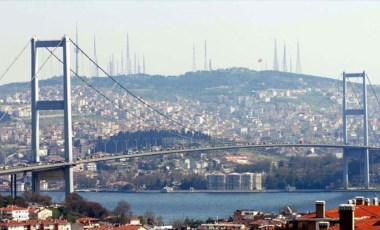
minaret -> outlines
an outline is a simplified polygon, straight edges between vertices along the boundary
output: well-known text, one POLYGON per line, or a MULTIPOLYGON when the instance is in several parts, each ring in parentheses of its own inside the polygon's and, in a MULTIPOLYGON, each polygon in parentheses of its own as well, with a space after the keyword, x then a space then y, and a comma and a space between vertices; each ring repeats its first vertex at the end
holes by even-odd
POLYGON ((145 70, 145 57, 143 54, 143 62, 142 66, 143 64, 142 68, 143 70, 142 69, 143 72, 141 73, 145 74, 146 73, 145 70))
MULTIPOLYGON (((76 73, 79 77, 79 68, 78 59, 79 49, 76 48, 75 50, 76 56, 76 73)), ((78 41, 78 30, 77 21, 76 23, 76 45, 79 46, 78 41)))
POLYGON ((278 61, 277 52, 277 43, 275 38, 274 43, 274 54, 273 69, 274 71, 278 71, 279 69, 278 61))
POLYGON ((205 57, 204 55, 204 69, 206 72, 208 68, 206 67, 208 67, 207 64, 207 44, 205 39, 204 53, 205 57))
MULTIPOLYGON (((95 34, 94 36, 94 59, 95 63, 99 63, 98 62, 96 51, 96 43, 95 34)), ((99 77, 99 71, 98 67, 94 65, 94 76, 99 77)))
POLYGON ((130 50, 129 49, 129 36, 127 33, 127 40, 126 55, 126 63, 127 75, 130 75, 132 71, 131 68, 130 50))
POLYGON ((299 41, 297 41, 297 57, 296 68, 295 72, 301 74, 302 72, 301 63, 300 52, 299 45, 299 41))
POLYGON ((286 51, 286 47, 284 43, 284 47, 283 62, 282 71, 285 72, 287 72, 287 64, 286 51))
POLYGON ((293 72, 292 65, 292 58, 290 56, 290 65, 289 72, 293 72))
POLYGON ((195 72, 196 72, 196 59, 195 50, 194 41, 193 44, 193 54, 192 67, 192 71, 195 72))

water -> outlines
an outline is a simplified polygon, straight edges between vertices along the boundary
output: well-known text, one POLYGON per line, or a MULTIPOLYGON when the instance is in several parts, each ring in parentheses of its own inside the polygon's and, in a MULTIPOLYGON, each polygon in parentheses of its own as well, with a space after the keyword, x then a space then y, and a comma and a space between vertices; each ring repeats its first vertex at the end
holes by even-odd
MULTIPOLYGON (((336 207, 350 199, 356 196, 364 196, 372 199, 376 192, 366 192, 292 192, 291 193, 279 192, 247 193, 149 193, 125 193, 103 192, 87 192, 79 193, 81 196, 90 201, 98 202, 111 211, 116 206, 117 202, 123 199, 130 203, 134 215, 141 215, 148 210, 153 211, 156 216, 162 216, 165 223, 171 223, 171 221, 176 219, 191 218, 205 220, 209 217, 214 218, 227 218, 233 215, 233 212, 238 209, 252 209, 267 212, 273 212, 278 213, 281 208, 287 205, 293 207, 300 212, 315 211, 315 200, 325 200, 327 210, 336 207)), ((63 201, 64 197, 64 193, 60 192, 46 192, 42 194, 51 196, 54 201, 63 201)))

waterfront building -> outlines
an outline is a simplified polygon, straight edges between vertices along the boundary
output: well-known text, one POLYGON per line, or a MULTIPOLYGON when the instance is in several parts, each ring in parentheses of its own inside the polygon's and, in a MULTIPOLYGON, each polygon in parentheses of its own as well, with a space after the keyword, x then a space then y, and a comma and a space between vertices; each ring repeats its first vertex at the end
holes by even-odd
POLYGON ((251 173, 248 172, 241 174, 241 190, 247 191, 251 191, 254 190, 253 178, 254 174, 255 173, 251 173))
POLYGON ((241 190, 241 175, 238 173, 230 173, 232 174, 228 174, 226 178, 226 189, 229 190, 241 190))
POLYGON ((225 190, 226 178, 225 174, 221 173, 214 173, 216 174, 211 174, 207 175, 208 187, 209 190, 225 190))
POLYGON ((260 173, 254 173, 253 178, 253 189, 256 190, 262 190, 262 174, 260 173))

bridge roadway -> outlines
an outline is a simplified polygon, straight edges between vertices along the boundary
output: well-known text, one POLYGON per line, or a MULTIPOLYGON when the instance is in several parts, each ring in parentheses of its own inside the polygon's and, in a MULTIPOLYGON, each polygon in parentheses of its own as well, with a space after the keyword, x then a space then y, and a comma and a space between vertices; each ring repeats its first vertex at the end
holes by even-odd
MULTIPOLYGON (((164 150, 160 151, 151 151, 128 154, 124 154, 109 156, 101 156, 99 155, 92 158, 83 159, 72 162, 53 163, 49 163, 37 165, 37 164, 22 166, 15 167, 11 167, 7 169, 0 169, 0 175, 5 175, 21 173, 44 171, 47 171, 59 169, 69 165, 74 166, 77 164, 95 162, 139 157, 149 156, 170 154, 179 153, 188 153, 202 151, 202 152, 219 150, 238 149, 270 148, 285 148, 289 147, 308 148, 334 148, 341 149, 345 148, 352 149, 362 149, 367 147, 362 146, 354 145, 343 145, 321 144, 266 144, 254 145, 249 144, 245 145, 236 145, 226 146, 208 147, 185 149, 164 150)), ((369 151, 379 151, 380 147, 368 147, 369 151)))

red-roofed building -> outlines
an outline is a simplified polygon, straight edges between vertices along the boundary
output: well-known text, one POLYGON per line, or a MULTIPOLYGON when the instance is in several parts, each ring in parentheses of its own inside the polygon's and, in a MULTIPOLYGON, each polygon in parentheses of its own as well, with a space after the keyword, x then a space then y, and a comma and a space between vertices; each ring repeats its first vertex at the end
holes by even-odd
POLYGON ((305 215, 298 218, 294 221, 292 221, 293 229, 306 230, 354 230, 365 230, 380 229, 380 206, 378 206, 378 201, 375 197, 371 205, 369 198, 364 200, 364 197, 357 197, 353 200, 349 200, 348 204, 343 204, 336 208, 325 211, 325 201, 316 201, 316 212, 305 215))
POLYGON ((28 209, 29 213, 29 218, 31 219, 38 220, 42 220, 51 219, 52 217, 52 211, 48 209, 44 208, 30 208, 28 209))
POLYGON ((22 221, 29 220, 29 213, 27 208, 24 208, 16 206, 8 206, 6 207, 0 208, 0 219, 13 220, 18 221, 22 221))
POLYGON ((8 221, 0 222, 0 229, 3 230, 71 230, 71 225, 69 222, 62 220, 30 220, 28 221, 8 221))
POLYGON ((82 226, 83 230, 84 229, 96 228, 100 226, 99 221, 100 223, 100 220, 96 218, 86 217, 85 218, 81 218, 77 219, 76 223, 77 223, 82 226))
POLYGON ((121 226, 113 228, 113 230, 146 230, 148 229, 142 226, 134 225, 123 225, 125 226, 121 226))

